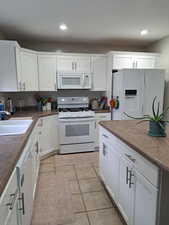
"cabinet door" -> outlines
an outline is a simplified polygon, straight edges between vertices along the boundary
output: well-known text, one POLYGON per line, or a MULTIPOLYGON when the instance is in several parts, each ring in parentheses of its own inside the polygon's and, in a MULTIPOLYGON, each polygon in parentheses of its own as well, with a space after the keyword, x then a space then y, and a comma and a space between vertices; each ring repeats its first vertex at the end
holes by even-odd
POLYGON ((30 151, 27 155, 24 160, 21 169, 20 167, 21 172, 20 170, 21 177, 20 178, 21 194, 20 199, 21 203, 22 215, 22 225, 30 225, 32 216, 33 204, 33 177, 34 179, 33 172, 33 163, 32 152, 30 151))
POLYGON ((142 175, 135 171, 134 174, 134 184, 135 182, 134 189, 134 195, 133 200, 134 198, 133 211, 133 217, 132 215, 133 221, 132 225, 156 225, 156 220, 157 200, 157 189, 142 176, 142 175))
POLYGON ((139 69, 152 69, 156 67, 156 57, 154 56, 138 56, 135 58, 136 64, 136 68, 139 69))
POLYGON ((39 138, 40 142, 40 155, 42 156, 53 151, 58 149, 58 123, 57 116, 48 116, 50 117, 45 117, 40 120, 44 121, 41 123, 43 124, 41 130, 41 134, 39 138))
POLYGON ((75 71, 75 65, 73 56, 58 56, 57 59, 57 70, 60 72, 71 73, 75 71))
POLYGON ((39 90, 42 91, 55 91, 57 90, 56 75, 56 56, 44 55, 39 55, 38 58, 38 63, 39 81, 39 90))
POLYGON ((102 121, 111 120, 111 113, 96 113, 95 120, 95 147, 99 147, 99 122, 102 121))
POLYGON ((118 206, 127 224, 131 225, 131 221, 132 203, 132 187, 130 184, 130 175, 132 171, 132 169, 131 165, 126 159, 122 158, 120 158, 119 176, 119 193, 118 206))
POLYGON ((39 168, 40 164, 40 153, 39 149, 38 140, 36 140, 36 141, 33 145, 32 151, 33 161, 33 199, 34 199, 36 188, 37 181, 38 177, 39 168))
POLYGON ((120 55, 114 55, 113 58, 113 69, 123 69, 130 68, 134 68, 134 59, 132 55, 122 55, 118 54, 120 55))
POLYGON ((76 57, 74 61, 75 61, 75 72, 80 73, 90 73, 91 71, 91 60, 89 56, 79 56, 81 57, 76 57))
POLYGON ((21 54, 21 60, 22 76, 21 74, 22 80, 22 90, 25 91, 38 91, 38 75, 37 60, 37 56, 36 54, 22 51, 21 54))
POLYGON ((5 225, 21 225, 19 217, 19 207, 17 201, 14 205, 14 206, 9 217, 5 223, 5 225))
POLYGON ((106 68, 106 57, 104 56, 100 56, 96 57, 98 56, 94 57, 93 58, 92 62, 93 66, 93 91, 106 91, 107 89, 107 85, 106 68))

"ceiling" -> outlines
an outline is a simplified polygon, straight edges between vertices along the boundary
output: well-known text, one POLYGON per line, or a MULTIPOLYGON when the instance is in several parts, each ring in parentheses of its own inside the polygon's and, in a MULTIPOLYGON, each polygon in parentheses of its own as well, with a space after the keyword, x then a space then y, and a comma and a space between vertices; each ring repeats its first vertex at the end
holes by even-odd
POLYGON ((6 0, 1 2, 0 11, 0 30, 5 33, 6 37, 10 39, 25 40, 54 41, 96 43, 107 43, 105 44, 129 42, 132 44, 144 45, 162 38, 169 35, 169 0, 12 0, 6 0), (69 29, 64 32, 59 30, 59 25, 62 23, 66 23, 69 29), (142 37, 139 32, 146 27, 149 31, 149 35, 142 37))

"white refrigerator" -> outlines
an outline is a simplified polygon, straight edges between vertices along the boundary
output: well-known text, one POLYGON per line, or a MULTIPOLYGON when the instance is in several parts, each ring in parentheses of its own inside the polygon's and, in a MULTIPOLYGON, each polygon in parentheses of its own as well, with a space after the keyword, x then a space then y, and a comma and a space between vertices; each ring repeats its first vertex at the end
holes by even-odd
MULTIPOLYGON (((119 108, 112 110, 112 119, 115 120, 131 119, 124 114, 124 111, 131 116, 136 117, 141 117, 148 114, 152 115, 152 103, 155 96, 157 96, 156 103, 160 101, 160 111, 162 111, 163 107, 164 90, 165 84, 165 71, 158 69, 123 69, 112 73, 112 96, 115 100, 118 96, 119 102, 119 108)), ((157 103, 156 106, 157 108, 157 103)))

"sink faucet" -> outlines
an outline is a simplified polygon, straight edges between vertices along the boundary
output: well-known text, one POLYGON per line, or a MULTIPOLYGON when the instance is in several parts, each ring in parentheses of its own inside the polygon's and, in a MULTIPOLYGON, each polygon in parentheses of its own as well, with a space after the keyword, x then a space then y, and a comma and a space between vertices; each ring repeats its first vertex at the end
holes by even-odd
POLYGON ((11 116, 10 112, 6 111, 0 111, 0 118, 1 120, 5 120, 9 119, 10 114, 11 116))

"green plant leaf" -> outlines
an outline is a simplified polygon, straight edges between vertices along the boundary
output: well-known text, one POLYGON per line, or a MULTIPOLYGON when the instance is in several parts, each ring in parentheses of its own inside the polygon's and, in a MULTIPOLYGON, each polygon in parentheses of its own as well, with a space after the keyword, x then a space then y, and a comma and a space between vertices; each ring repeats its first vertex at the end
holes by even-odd
POLYGON ((163 111, 164 112, 159 115, 161 119, 163 117, 164 117, 167 112, 169 109, 169 107, 168 107, 163 111))
POLYGON ((164 130, 165 130, 165 126, 160 122, 159 123, 160 127, 164 130))
POLYGON ((159 115, 160 103, 161 102, 158 102, 157 113, 157 118, 159 115))
POLYGON ((152 109, 154 117, 156 117, 155 108, 155 103, 157 96, 155 96, 153 100, 152 107, 152 109))

